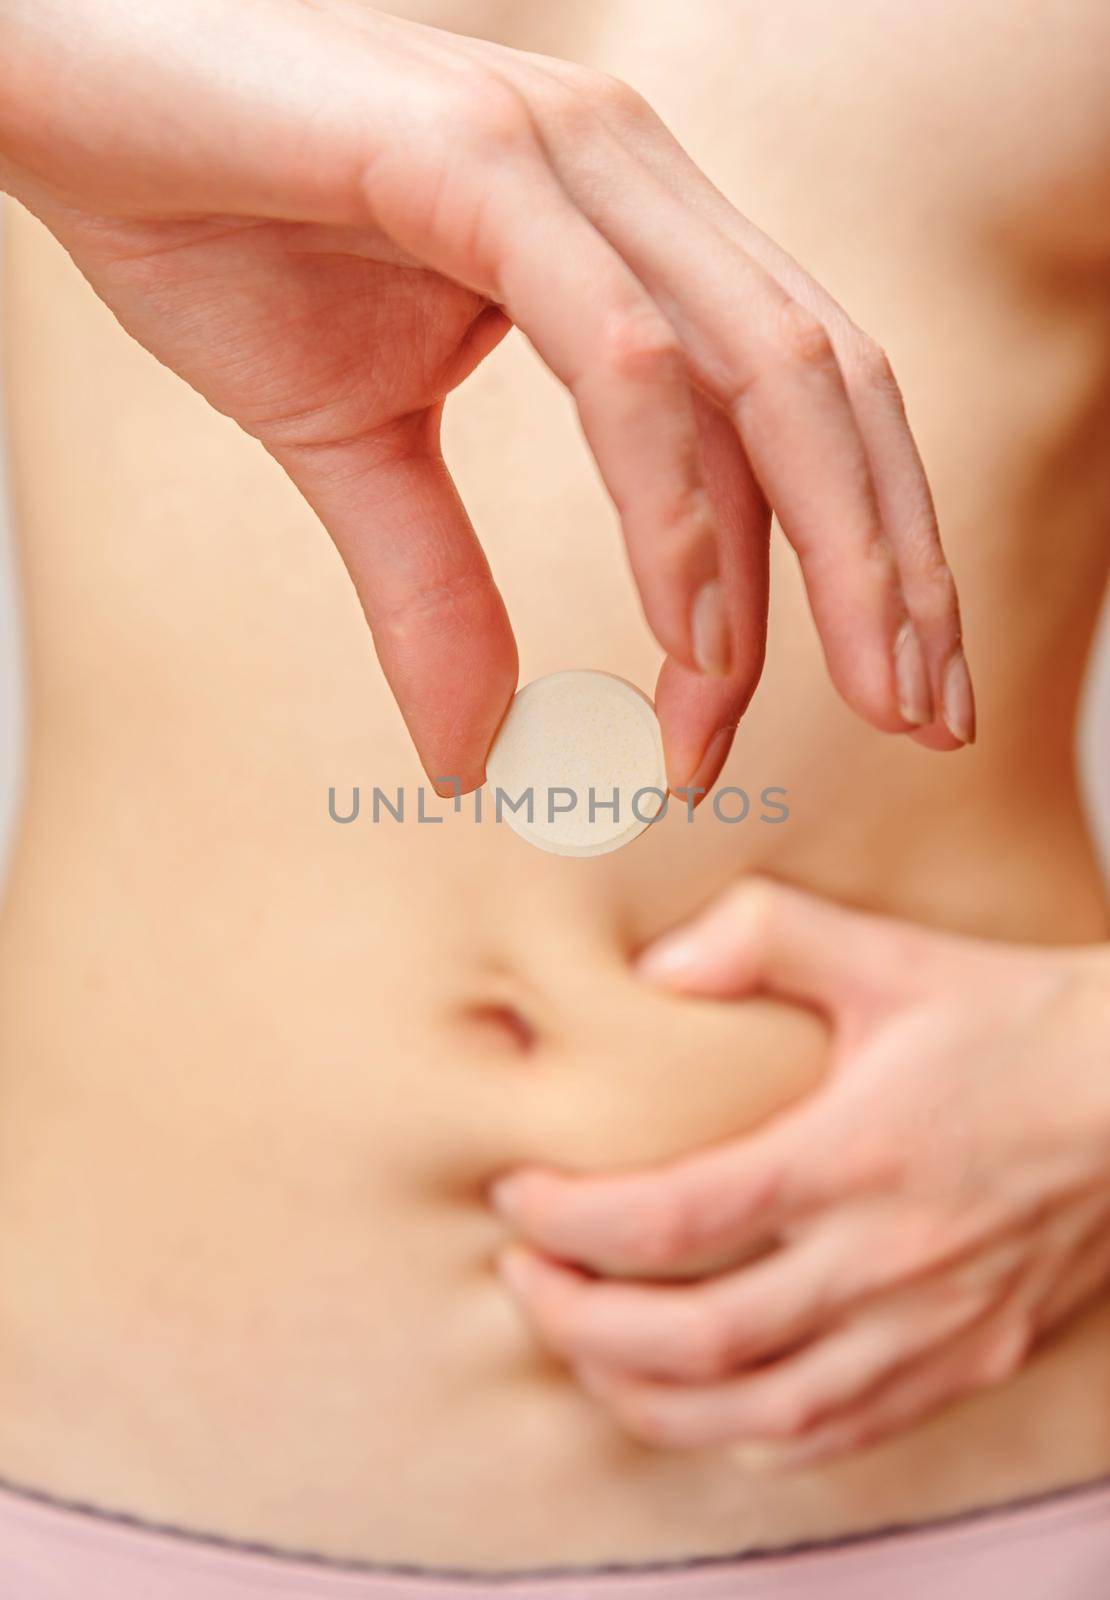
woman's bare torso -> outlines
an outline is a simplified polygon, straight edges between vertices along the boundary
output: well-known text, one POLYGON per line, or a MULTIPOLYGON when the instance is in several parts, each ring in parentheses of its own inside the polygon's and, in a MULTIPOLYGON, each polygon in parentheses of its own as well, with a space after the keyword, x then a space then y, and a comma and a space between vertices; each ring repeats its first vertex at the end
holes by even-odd
MULTIPOLYGON (((934 486, 979 687, 982 740, 946 759, 857 725, 829 689, 791 559, 777 551, 768 669, 723 782, 788 791, 787 823, 670 819, 624 853, 587 862, 544 857, 465 810, 432 827, 370 820, 368 792, 421 781, 346 579, 327 539, 269 459, 128 340, 37 224, 9 214, 5 336, 33 719, 27 801, 0 938, 0 1476, 200 1529, 349 1556, 491 1566, 656 1558, 831 1534, 1001 1498, 1110 1468, 1110 1312, 1097 1307, 1015 1381, 862 1458, 797 1479, 755 1480, 725 1453, 669 1457, 628 1443, 538 1351, 488 1268, 501 1232, 482 1199, 488 1178, 523 1159, 607 1167, 662 1157, 748 1128, 819 1080, 825 1041, 814 1018, 778 1005, 683 1003, 646 991, 628 971, 627 952, 737 875, 759 867, 854 902, 989 936, 1067 941, 1104 937, 1107 919, 1072 775, 1073 710, 1107 566, 1110 126, 1100 105, 1108 23, 1099 4, 944 6, 597 3, 429 4, 406 15, 597 64, 639 87, 724 192, 804 263, 892 353, 934 486), (365 814, 345 827, 328 817, 329 786, 342 806, 360 785, 365 814), (525 1051, 504 1008, 532 1031, 525 1051)), ((447 452, 511 607, 526 679, 563 666, 597 665, 651 687, 657 662, 565 397, 519 340, 498 351, 448 409, 447 452)))

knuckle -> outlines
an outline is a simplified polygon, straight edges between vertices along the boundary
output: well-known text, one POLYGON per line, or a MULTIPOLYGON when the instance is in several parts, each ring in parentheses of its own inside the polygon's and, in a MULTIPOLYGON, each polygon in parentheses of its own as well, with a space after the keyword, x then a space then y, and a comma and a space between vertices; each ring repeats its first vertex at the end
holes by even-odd
POLYGON ((890 360, 886 352, 878 342, 866 335, 860 334, 853 339, 847 363, 859 382, 874 390, 891 397, 901 404, 901 392, 890 360))
POLYGON ((598 114, 596 103, 590 91, 590 82, 593 76, 589 69, 575 68, 569 71, 562 66, 558 74, 550 76, 533 90, 530 95, 546 128, 568 140, 577 140, 593 133, 598 114))
POLYGON ((481 80, 479 92, 468 94, 464 112, 458 123, 465 129, 471 146, 477 146, 484 155, 495 154, 518 148, 530 138, 532 124, 526 103, 516 91, 499 79, 490 76, 481 80))
POLYGON ((620 377, 635 381, 652 381, 669 373, 681 362, 681 348, 673 329, 661 314, 645 307, 636 309, 626 309, 612 316, 602 335, 602 360, 605 366, 620 377))
POLYGON ((483 573, 463 572, 423 586, 418 594, 410 595, 403 601, 384 609, 375 617, 373 631, 378 644, 385 642, 402 651, 409 645, 420 647, 426 644, 430 635, 437 633, 446 625, 474 622, 487 605, 491 592, 490 582, 483 573))
POLYGON ((556 74, 552 75, 542 91, 548 110, 560 124, 576 130, 601 118, 626 124, 642 121, 651 111, 641 95, 622 79, 601 70, 560 61, 556 74))
POLYGON ((805 367, 824 368, 836 365, 836 355, 829 331, 819 317, 796 300, 787 298, 780 307, 779 328, 779 346, 781 355, 787 360, 805 367))
POLYGON ((708 492, 702 486, 695 485, 678 490, 669 496, 661 495, 653 510, 657 522, 656 537, 653 541, 653 560, 661 581, 677 584, 694 575, 693 569, 700 568, 706 546, 714 542, 714 516, 708 492))
POLYGON ((930 515, 928 522, 923 519, 919 533, 914 539, 914 546, 922 550, 922 570, 907 591, 912 603, 915 616, 926 625, 937 626, 958 615, 957 608, 957 595, 954 578, 935 541, 935 526, 930 515))
POLYGON ((648 105, 642 95, 620 77, 603 72, 590 74, 590 81, 585 87, 587 98, 602 110, 616 115, 623 121, 640 121, 650 114, 648 105))

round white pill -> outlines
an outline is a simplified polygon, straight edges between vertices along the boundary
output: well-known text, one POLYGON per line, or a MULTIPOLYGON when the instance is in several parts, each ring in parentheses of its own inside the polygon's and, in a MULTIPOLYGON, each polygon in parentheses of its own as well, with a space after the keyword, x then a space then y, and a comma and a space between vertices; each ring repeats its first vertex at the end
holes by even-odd
POLYGON ((615 850, 640 835, 663 810, 668 789, 660 728, 651 701, 635 686, 616 676, 594 670, 568 670, 536 679, 517 692, 492 746, 487 763, 491 807, 497 819, 508 823, 522 838, 546 851, 568 856, 592 856, 615 850))

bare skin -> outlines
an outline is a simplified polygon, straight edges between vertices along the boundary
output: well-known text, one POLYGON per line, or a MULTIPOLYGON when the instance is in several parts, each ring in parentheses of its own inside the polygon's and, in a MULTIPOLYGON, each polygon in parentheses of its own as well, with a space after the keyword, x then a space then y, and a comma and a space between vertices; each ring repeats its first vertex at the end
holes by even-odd
POLYGON ((124 326, 281 461, 333 537, 363 606, 381 663, 428 772, 441 793, 481 784, 486 750, 515 685, 516 649, 502 600, 438 447, 442 403, 515 324, 570 393, 601 478, 617 510, 647 618, 668 656, 655 694, 674 784, 684 783, 715 742, 717 768, 762 669, 771 510, 798 552, 833 681, 861 716, 945 750, 974 739, 974 704, 953 582, 942 553, 927 484, 887 357, 805 271, 728 203, 681 150, 660 119, 625 84, 592 70, 398 21, 354 0, 243 8, 208 0, 138 18, 128 3, 8 0, 1 18, 0 178, 59 238, 124 326))
MULTIPOLYGON (((1107 915, 1074 786, 1071 721, 1106 569, 1104 419, 1110 328, 1104 297, 1109 136, 1100 118, 1101 7, 1070 7, 1046 61, 1011 5, 957 30, 946 7, 878 22, 871 6, 745 9, 701 6, 697 29, 651 7, 421 8, 419 18, 582 61, 635 83, 728 196, 808 266, 890 352, 903 383, 959 586, 979 700, 980 741, 945 758, 860 722, 833 693, 793 560, 776 546, 766 671, 725 774, 728 783, 788 789, 788 824, 669 824, 603 862, 556 862, 463 815, 436 829, 329 821, 327 786, 415 784, 421 773, 336 554, 275 464, 125 337, 38 224, 11 213, 5 334, 33 701, 28 799, 1 938, 0 1475, 163 1520, 367 1558, 515 1565, 731 1550, 936 1513, 1094 1474, 1110 1466, 1110 1320, 1102 1305, 1071 1324, 1014 1379, 865 1454, 771 1480, 717 1447, 676 1454, 639 1445, 538 1346, 490 1268, 507 1233, 484 1199, 491 1178, 529 1162, 604 1170, 664 1159, 756 1126, 823 1079, 826 1034, 807 1009, 762 999, 719 1004, 650 989, 628 965, 631 952, 756 868, 838 899, 955 932, 1068 947, 1104 939, 1107 915)), ((594 664, 650 685, 660 654, 639 615, 611 518, 556 384, 515 338, 485 362, 446 421, 446 451, 513 618, 525 676, 594 664)))
POLYGON ((912 922, 853 911, 750 875, 681 929, 669 931, 636 959, 639 973, 677 993, 736 1002, 764 995, 811 1007, 830 1026, 828 1069, 822 1084, 756 1132, 646 1170, 607 1175, 526 1171, 503 1176, 493 1188, 497 1209, 529 1239, 502 1254, 502 1275, 551 1348, 636 1437, 671 1449, 754 1443, 766 1467, 788 1471, 877 1445, 961 1397, 1014 1377, 1036 1348, 1106 1289, 1110 1272, 1110 946, 1042 946, 935 933, 912 922))

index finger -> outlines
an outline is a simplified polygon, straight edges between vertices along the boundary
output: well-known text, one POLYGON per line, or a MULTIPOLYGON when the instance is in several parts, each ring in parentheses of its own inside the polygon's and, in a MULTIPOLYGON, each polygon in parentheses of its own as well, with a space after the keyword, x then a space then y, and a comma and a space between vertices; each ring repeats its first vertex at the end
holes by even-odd
POLYGON ((727 414, 761 489, 799 558, 810 604, 833 681, 848 703, 875 726, 903 732, 911 725, 899 708, 895 679, 895 645, 906 611, 897 565, 882 523, 871 467, 826 326, 757 262, 631 155, 618 140, 602 136, 570 146, 550 141, 557 174, 585 217, 618 254, 655 302, 665 308, 696 381, 727 414))
MULTIPOLYGON (((881 525, 898 573, 906 615, 893 639, 895 696, 902 719, 916 729, 914 737, 933 748, 951 748, 975 739, 974 697, 963 652, 956 590, 942 550, 931 494, 890 365, 881 349, 856 328, 833 298, 778 245, 746 219, 710 181, 647 103, 620 86, 608 93, 596 87, 596 73, 547 57, 531 57, 543 75, 588 98, 598 124, 682 205, 765 270, 791 300, 816 321, 803 336, 821 361, 831 350, 839 364, 872 479, 881 525), (821 328, 827 331, 828 349, 822 343, 821 328)), ((827 578, 807 556, 820 522, 797 505, 776 501, 784 528, 801 555, 830 666, 840 688, 844 645, 836 629, 836 606, 849 592, 842 578, 827 578)), ((830 527, 827 506, 821 542, 838 536, 836 526, 830 527)), ((867 557, 866 543, 854 558, 867 557)), ((880 577, 879 593, 889 590, 880 577)))
POLYGON ((456 281, 476 289, 501 306, 570 393, 599 472, 620 517, 627 552, 648 622, 665 652, 690 668, 721 675, 730 670, 735 622, 721 583, 716 520, 701 468, 697 422, 686 355, 667 315, 620 254, 568 196, 552 171, 524 101, 495 83, 459 154, 440 129, 436 148, 422 153, 434 162, 436 189, 451 200, 429 213, 414 193, 410 158, 375 163, 373 197, 375 218, 392 240, 456 281), (489 183, 490 157, 497 160, 497 183, 489 183))
POLYGON ((769 1125, 764 1131, 654 1169, 603 1175, 572 1175, 539 1168, 520 1169, 496 1181, 490 1193, 493 1205, 527 1240, 551 1254, 603 1273, 650 1277, 703 1269, 705 1261, 728 1259, 763 1241, 790 1220, 825 1204, 849 1186, 839 1139, 826 1130, 816 1102, 769 1125))

